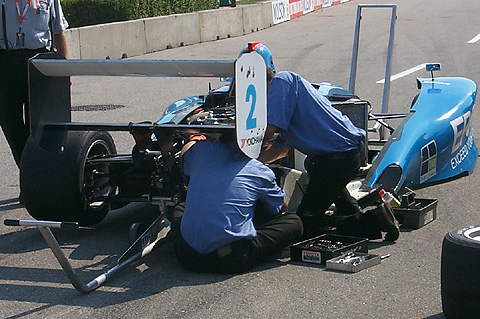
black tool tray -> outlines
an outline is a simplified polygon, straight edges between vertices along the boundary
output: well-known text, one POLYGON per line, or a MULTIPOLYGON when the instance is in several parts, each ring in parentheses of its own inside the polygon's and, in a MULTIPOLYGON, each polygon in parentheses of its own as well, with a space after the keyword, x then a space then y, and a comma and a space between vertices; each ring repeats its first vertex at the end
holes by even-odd
POLYGON ((291 260, 324 265, 327 260, 350 252, 359 252, 368 253, 368 239, 363 238, 329 234, 324 234, 319 236, 296 243, 290 247, 290 252, 291 260))
POLYGON ((437 216, 437 209, 438 199, 429 199, 415 198, 413 202, 409 203, 408 207, 393 207, 394 214, 397 220, 398 220, 402 227, 410 229, 416 229, 420 228, 434 220, 437 216))

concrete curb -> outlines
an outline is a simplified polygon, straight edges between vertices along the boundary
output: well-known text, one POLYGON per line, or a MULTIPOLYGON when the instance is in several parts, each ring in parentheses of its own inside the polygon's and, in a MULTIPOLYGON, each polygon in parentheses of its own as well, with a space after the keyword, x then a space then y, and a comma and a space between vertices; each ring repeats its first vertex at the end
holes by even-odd
POLYGON ((272 26, 277 23, 283 22, 321 8, 350 1, 350 0, 271 0, 255 4, 201 11, 192 13, 180 14, 105 24, 69 29, 65 31, 69 53, 71 59, 118 59, 135 56, 176 47, 239 36, 258 31, 272 26), (283 8, 281 20, 277 17, 279 4, 283 8))

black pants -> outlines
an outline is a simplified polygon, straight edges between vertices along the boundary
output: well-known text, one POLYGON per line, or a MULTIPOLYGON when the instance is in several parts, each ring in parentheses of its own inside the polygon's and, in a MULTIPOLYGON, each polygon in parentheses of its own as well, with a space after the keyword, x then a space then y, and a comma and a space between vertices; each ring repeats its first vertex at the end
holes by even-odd
POLYGON ((28 78, 27 74, 28 59, 41 52, 46 52, 46 48, 37 50, 15 50, 8 52, 4 50, 0 50, 0 124, 9 145, 12 151, 15 162, 19 167, 23 149, 30 133, 29 122, 28 78))
POLYGON ((275 257, 285 247, 297 241, 302 235, 302 224, 300 218, 296 214, 290 213, 286 214, 279 214, 260 225, 256 225, 257 236, 251 240, 241 239, 230 244, 232 252, 220 259, 216 250, 208 254, 201 254, 195 251, 183 238, 180 231, 181 217, 172 222, 172 229, 174 240, 175 253, 180 264, 189 270, 197 272, 224 273, 241 273, 249 270, 258 265, 275 257))
POLYGON ((305 163, 305 167, 309 175, 309 182, 301 203, 297 212, 301 218, 304 225, 304 237, 311 237, 320 234, 322 226, 336 226, 339 234, 366 237, 373 237, 373 232, 378 236, 376 224, 372 217, 364 214, 361 209, 356 200, 351 196, 346 187, 349 182, 357 176, 361 163, 361 150, 363 143, 356 149, 342 153, 336 153, 307 157, 305 163), (332 216, 325 216, 325 213, 333 202, 336 207, 336 213, 332 216))

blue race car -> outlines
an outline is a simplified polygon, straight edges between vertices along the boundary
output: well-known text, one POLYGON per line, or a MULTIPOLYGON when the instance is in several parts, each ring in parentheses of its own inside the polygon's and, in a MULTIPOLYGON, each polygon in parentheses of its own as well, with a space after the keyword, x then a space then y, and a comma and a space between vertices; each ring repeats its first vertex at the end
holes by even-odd
MULTIPOLYGON (((27 211, 38 220, 73 221, 83 225, 93 225, 101 221, 111 209, 119 208, 131 202, 150 202, 167 211, 185 199, 186 189, 178 159, 182 146, 195 134, 217 134, 226 128, 235 130, 236 103, 235 90, 232 79, 235 75, 234 61, 168 61, 130 60, 115 61, 63 60, 54 55, 46 54, 33 59, 30 64, 30 93, 33 97, 44 96, 43 92, 49 92, 45 98, 31 100, 32 135, 26 145, 20 171, 21 187, 27 211), (68 75, 92 75, 142 75, 231 77, 226 85, 201 95, 184 98, 167 107, 162 117, 156 122, 113 124, 91 123, 71 123, 68 75), (129 131, 136 142, 131 154, 117 154, 113 139, 107 131, 129 131)), ((384 188, 400 195, 405 188, 414 189, 451 180, 471 173, 476 165, 478 151, 474 141, 471 120, 477 89, 476 84, 469 79, 449 77, 435 77, 418 79, 419 92, 407 115, 373 114, 369 103, 355 96, 347 90, 327 83, 311 83, 359 127, 370 131, 368 122, 375 121, 390 130, 391 134, 387 139, 377 139, 369 132, 361 178, 363 188, 384 188), (386 122, 393 116, 403 117, 402 123, 395 129, 386 122)), ((282 164, 301 171, 302 161, 293 153, 288 163, 282 164)), ((428 65, 432 73, 437 64, 428 65)))
MULTIPOLYGON (((192 139, 214 136, 229 130, 236 133, 241 150, 242 123, 245 118, 260 120, 262 112, 266 112, 266 100, 258 104, 248 103, 251 92, 235 80, 224 86, 201 95, 185 98, 171 104, 157 122, 113 124, 105 123, 76 123, 71 121, 70 90, 69 75, 128 75, 233 77, 238 80, 239 61, 114 61, 63 60, 56 54, 44 54, 31 60, 29 66, 31 106, 31 134, 24 151, 20 169, 21 188, 27 210, 38 221, 4 220, 7 226, 37 226, 75 288, 84 293, 93 291, 122 270, 138 261, 163 240, 168 232, 170 213, 185 200, 186 189, 179 160, 182 147, 192 139), (84 285, 78 277, 49 228, 77 227, 81 225, 96 225, 112 210, 132 202, 148 202, 159 207, 160 214, 149 227, 134 222, 129 232, 130 247, 123 253, 114 267, 84 285), (107 131, 129 131, 136 142, 130 154, 117 154, 113 138, 107 131)), ((359 189, 365 200, 358 202, 367 205, 369 200, 379 200, 379 188, 387 189, 398 195, 411 188, 418 188, 451 180, 471 173, 475 167, 478 153, 473 137, 471 118, 477 90, 475 83, 465 78, 432 78, 417 79, 420 91, 407 114, 372 114, 369 102, 361 99, 344 89, 327 83, 311 83, 355 124, 369 132, 364 153, 364 164, 350 190, 359 189), (368 124, 372 120, 392 133, 388 138, 374 138, 368 124), (397 129, 388 124, 388 118, 404 118, 397 129)), ((301 172, 303 163, 298 153, 291 152, 287 161, 279 165, 271 165, 285 191, 290 211, 301 201, 302 188, 308 183, 308 175, 301 172)), ((255 84, 259 92, 267 91, 263 80, 255 84)), ((436 65, 427 65, 428 70, 436 69, 436 65)), ((256 69, 266 69, 263 62, 256 69)), ((247 156, 254 157, 256 153, 247 152, 247 156)))

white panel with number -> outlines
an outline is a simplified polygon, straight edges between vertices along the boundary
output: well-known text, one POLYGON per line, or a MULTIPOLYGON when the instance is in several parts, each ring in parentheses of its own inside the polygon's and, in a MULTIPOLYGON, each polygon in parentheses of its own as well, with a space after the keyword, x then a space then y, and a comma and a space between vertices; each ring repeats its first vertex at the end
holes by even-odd
POLYGON ((256 51, 249 53, 243 53, 235 63, 235 84, 236 106, 236 127, 237 143, 242 152, 251 158, 257 158, 260 153, 267 123, 266 108, 266 66, 264 60, 256 51))

